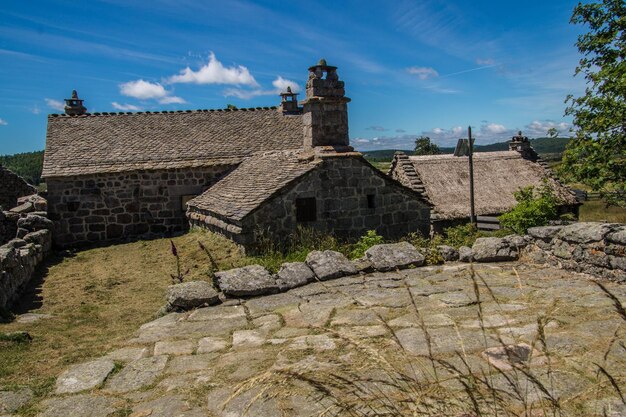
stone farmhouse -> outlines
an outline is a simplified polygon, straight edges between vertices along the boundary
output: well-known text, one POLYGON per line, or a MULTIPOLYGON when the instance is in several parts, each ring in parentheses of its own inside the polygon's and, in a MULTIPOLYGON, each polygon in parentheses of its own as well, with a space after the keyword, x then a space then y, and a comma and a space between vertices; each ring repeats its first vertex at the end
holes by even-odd
MULTIPOLYGON (((580 203, 572 190, 558 181, 547 165, 532 148, 528 139, 520 133, 509 142, 509 151, 479 152, 473 154, 474 168, 475 209, 477 216, 497 216, 513 208, 516 204, 514 193, 522 188, 529 186, 539 187, 545 182, 561 202, 559 209, 560 213, 572 213, 577 217, 580 203)), ((431 219, 433 232, 441 232, 444 228, 468 222, 470 210, 469 177, 468 158, 449 155, 432 155, 410 156, 398 151, 394 157, 388 174, 420 194, 432 204, 431 219)))
POLYGON ((322 60, 310 68, 303 107, 298 106, 297 95, 289 90, 283 93, 280 107, 123 113, 88 113, 76 94, 66 101, 66 113, 49 115, 43 175, 48 186, 48 212, 55 225, 54 241, 61 246, 153 235, 160 236, 184 231, 189 223, 221 233, 245 246, 250 246, 262 236, 282 241, 300 225, 332 233, 342 238, 356 237, 371 229, 391 239, 416 231, 428 233, 430 226, 430 206, 420 193, 381 173, 349 146, 347 102, 343 82, 338 79, 336 68, 322 60))

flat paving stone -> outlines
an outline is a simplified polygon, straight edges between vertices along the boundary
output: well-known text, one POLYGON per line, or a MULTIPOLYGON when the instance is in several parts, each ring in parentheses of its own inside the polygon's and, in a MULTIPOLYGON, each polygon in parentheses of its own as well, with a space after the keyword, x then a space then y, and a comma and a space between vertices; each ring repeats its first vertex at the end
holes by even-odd
POLYGON ((123 393, 137 390, 145 386, 152 384, 162 373, 168 360, 168 356, 158 356, 139 359, 128 364, 117 374, 110 378, 106 385, 106 391, 113 393, 123 393))
POLYGON ((155 343, 154 352, 154 356, 167 355, 189 355, 193 353, 195 346, 194 341, 190 340, 178 340, 176 341, 163 341, 155 343))
POLYGON ((114 361, 127 363, 145 357, 150 356, 150 350, 146 347, 125 347, 113 351, 109 353, 104 357, 113 361, 114 361))
POLYGON ((230 345, 225 339, 213 337, 206 337, 199 340, 198 343, 197 353, 199 354, 217 352, 225 349, 230 345))
POLYGON ((13 391, 0 391, 0 413, 12 413, 16 411, 20 408, 28 404, 32 399, 34 395, 31 389, 26 388, 13 391))
POLYGON ((206 417, 206 413, 202 408, 193 405, 179 396, 173 396, 167 395, 158 399, 133 406, 133 414, 130 416, 163 417, 206 417))
POLYGON ((211 354, 204 354, 180 356, 170 359, 166 371, 169 374, 195 372, 210 369, 212 361, 218 356, 213 353, 211 354))
POLYGON ((311 335, 305 336, 296 337, 290 345, 288 349, 296 350, 311 349, 319 351, 328 350, 332 350, 336 348, 336 343, 330 336, 326 335, 311 335))
POLYGON ((74 396, 58 397, 46 400, 42 404, 43 412, 37 416, 41 417, 107 417, 118 409, 115 405, 120 400, 110 397, 83 394, 74 396))
POLYGON ((233 348, 237 348, 254 347, 260 346, 265 343, 265 338, 262 332, 255 330, 241 330, 233 332, 233 340, 232 342, 233 348))
POLYGON ((61 374, 56 381, 55 394, 65 394, 76 393, 94 388, 102 384, 107 377, 116 367, 112 360, 101 359, 89 362, 72 366, 61 374))

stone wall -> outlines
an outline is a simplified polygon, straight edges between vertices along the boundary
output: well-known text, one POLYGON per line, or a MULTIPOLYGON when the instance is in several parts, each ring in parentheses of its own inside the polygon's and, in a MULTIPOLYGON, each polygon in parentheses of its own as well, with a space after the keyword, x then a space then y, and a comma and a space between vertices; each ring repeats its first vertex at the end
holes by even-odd
POLYGON ((25 217, 20 218, 19 226, 27 232, 22 238, 15 238, 0 247, 0 310, 9 308, 32 278, 38 265, 43 261, 51 249, 52 239, 51 231, 52 223, 44 217, 28 213, 25 217))
POLYGON ((186 230, 187 224, 184 205, 189 197, 198 195, 204 191, 226 172, 231 167, 222 165, 218 166, 196 168, 86 175, 82 176, 47 178, 49 218, 55 222, 54 237, 55 244, 62 246, 114 240, 130 237, 162 236, 186 230))
POLYGON ((369 230, 376 230, 380 235, 390 239, 398 238, 412 232, 419 232, 427 235, 430 227, 429 206, 420 200, 417 194, 387 177, 360 158, 348 157, 329 157, 317 168, 301 177, 291 186, 259 207, 238 224, 234 224, 205 212, 188 212, 190 223, 223 234, 247 248, 252 248, 262 237, 270 239, 275 242, 281 242, 294 233, 299 225, 332 234, 343 239, 352 239, 360 237, 369 230), (296 216, 296 199, 315 198, 316 212, 316 221, 298 222, 296 216))
POLYGON ((5 210, 9 210, 17 205, 17 199, 20 197, 30 195, 36 193, 36 189, 22 178, 4 167, 0 165, 0 207, 5 210))
POLYGON ((586 273, 619 282, 626 282, 626 225, 620 224, 588 223, 575 223, 570 225, 529 228, 528 233, 531 242, 524 251, 528 259, 534 262, 545 263, 573 271, 586 273))

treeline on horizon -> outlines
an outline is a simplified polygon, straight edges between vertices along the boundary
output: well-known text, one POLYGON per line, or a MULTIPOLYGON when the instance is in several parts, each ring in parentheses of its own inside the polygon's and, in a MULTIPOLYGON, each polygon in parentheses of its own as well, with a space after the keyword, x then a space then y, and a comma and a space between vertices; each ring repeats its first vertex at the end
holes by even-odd
POLYGON ((43 161, 44 151, 37 151, 33 152, 20 153, 12 155, 0 155, 0 164, 22 177, 31 184, 35 185, 39 185, 41 181, 41 176, 43 165, 43 161))
MULTIPOLYGON (((39 185, 41 181, 41 175, 43 164, 43 159, 44 151, 36 151, 9 155, 0 156, 0 165, 4 166, 10 170, 21 176, 33 185, 39 185)), ((570 138, 555 138, 545 137, 530 140, 533 147, 540 155, 547 159, 560 159, 561 156, 570 138)), ((383 150, 367 151, 363 152, 367 159, 374 162, 382 162, 391 160, 396 150, 392 149, 383 150)), ((508 141, 485 145, 479 145, 475 146, 475 152, 484 152, 508 150, 508 141)), ((440 149, 443 154, 450 154, 454 152, 454 148, 450 147, 441 147, 440 149)), ((412 154, 414 150, 404 150, 405 153, 412 154)))
MULTIPOLYGON (((566 138, 542 137, 543 138, 530 139, 531 145, 539 155, 546 159, 560 159, 564 151, 566 146, 570 139, 566 138)), ((364 151, 363 153, 369 161, 378 162, 390 161, 397 150, 394 149, 364 151)), ((475 152, 483 152, 504 151, 509 149, 509 141, 505 141, 486 145, 477 145, 473 148, 475 152)), ((453 154, 455 147, 440 147, 441 154, 453 154)), ((413 150, 400 150, 408 155, 413 154, 413 150)))

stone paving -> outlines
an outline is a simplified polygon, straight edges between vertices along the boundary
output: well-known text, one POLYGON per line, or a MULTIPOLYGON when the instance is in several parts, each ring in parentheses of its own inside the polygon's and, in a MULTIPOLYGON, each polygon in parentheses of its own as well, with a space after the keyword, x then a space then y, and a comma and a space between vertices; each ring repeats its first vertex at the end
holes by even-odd
MULTIPOLYGON (((243 300, 183 313, 172 313, 143 325, 125 346, 93 361, 72 366, 58 377, 55 395, 36 405, 42 417, 120 416, 149 417, 235 416, 400 415, 467 416, 500 414, 504 408, 512 415, 544 415, 626 416, 626 408, 613 384, 626 393, 626 319, 616 311, 616 303, 589 276, 556 269, 535 267, 516 263, 478 265, 458 264, 352 276, 324 282, 316 282, 283 293, 243 300)), ((622 304, 626 303, 626 286, 605 282, 605 286, 622 304)))

